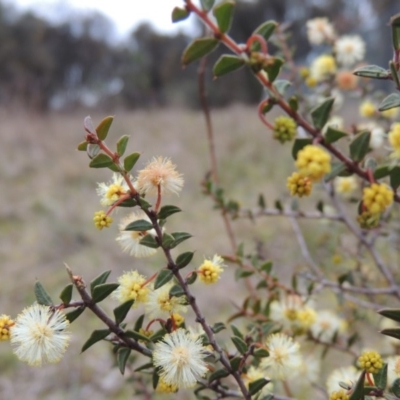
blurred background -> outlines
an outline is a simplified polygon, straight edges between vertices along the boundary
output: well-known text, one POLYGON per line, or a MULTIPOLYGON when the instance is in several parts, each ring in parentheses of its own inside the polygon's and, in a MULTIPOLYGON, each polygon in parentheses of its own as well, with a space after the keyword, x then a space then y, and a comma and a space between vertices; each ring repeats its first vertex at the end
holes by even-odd
MULTIPOLYGON (((210 168, 203 116, 200 111, 197 84, 197 63, 181 69, 180 54, 193 37, 203 30, 194 17, 175 26, 169 21, 173 6, 183 6, 179 0, 127 1, 54 1, 2 0, 0 4, 0 269, 1 273, 0 312, 15 316, 34 301, 33 286, 35 279, 40 280, 57 303, 58 294, 68 282, 63 266, 65 262, 88 282, 105 270, 112 269, 111 282, 123 272, 134 267, 150 277, 164 262, 161 254, 146 260, 134 260, 121 252, 115 241, 118 221, 127 211, 120 210, 111 229, 98 232, 92 222, 93 213, 101 208, 95 191, 97 182, 110 181, 111 173, 107 170, 89 170, 87 154, 75 152, 76 145, 83 140, 83 118, 90 113, 96 125, 106 114, 116 115, 109 137, 109 145, 113 147, 120 136, 126 134, 131 137, 127 152, 140 151, 139 169, 154 155, 170 156, 185 177, 185 187, 179 198, 165 199, 166 204, 176 204, 185 211, 169 219, 168 231, 188 231, 194 236, 177 251, 196 250, 193 266, 216 253, 227 254, 231 252, 222 221, 212 209, 212 202, 202 195, 200 183, 210 168)), ((212 82, 211 67, 224 49, 219 49, 209 56, 207 67, 207 90, 212 109, 221 180, 228 197, 237 200, 245 207, 255 207, 261 192, 269 204, 286 196, 285 179, 292 172, 293 162, 287 149, 271 139, 271 134, 257 118, 257 108, 262 92, 256 80, 244 69, 212 82)), ((0 399, 55 400, 155 398, 152 393, 135 394, 134 387, 149 387, 145 380, 132 383, 137 377, 130 368, 122 378, 107 343, 100 343, 81 355, 80 350, 91 330, 104 328, 87 313, 71 326, 72 342, 63 360, 58 365, 35 368, 22 365, 11 352, 8 343, 0 343, 0 399)), ((388 18, 399 11, 397 0, 313 0, 237 0, 231 35, 240 42, 244 41, 259 24, 269 19, 290 24, 291 40, 299 66, 316 56, 306 40, 305 21, 318 16, 329 16, 339 33, 360 33, 367 43, 367 62, 385 66, 392 55, 388 18)), ((239 240, 249 252, 255 248, 267 258, 275 261, 278 275, 303 268, 289 222, 275 217, 257 221, 239 220, 233 225, 239 240)), ((212 305, 211 323, 224 320, 242 301, 247 292, 234 288, 234 268, 228 268, 221 283, 223 290, 198 287, 195 293, 202 308, 212 305), (226 292, 236 294, 228 302, 226 292)), ((340 228, 334 230, 330 224, 314 221, 305 231, 306 240, 328 267, 339 242, 351 242, 340 228)), ((347 107, 342 114, 350 125, 357 117, 355 110, 347 107)), ((192 399, 191 391, 181 391, 175 398, 192 399)), ((101 305, 110 312, 117 305, 111 300, 101 305)), ((323 195, 317 188, 310 205, 323 195)), ((137 309, 129 318, 129 324, 142 312, 137 309)), ((147 361, 130 360, 134 368, 147 361)))

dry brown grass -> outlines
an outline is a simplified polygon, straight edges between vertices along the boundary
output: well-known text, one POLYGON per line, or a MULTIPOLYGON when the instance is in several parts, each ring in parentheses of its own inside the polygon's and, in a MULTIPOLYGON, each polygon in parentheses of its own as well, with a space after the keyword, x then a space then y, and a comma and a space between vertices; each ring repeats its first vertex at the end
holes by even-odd
MULTIPOLYGON (((87 156, 74 150, 83 137, 82 123, 84 115, 52 115, 43 118, 32 115, 1 115, 0 156, 1 205, 0 214, 0 245, 2 280, 0 300, 0 311, 15 316, 21 309, 34 301, 33 286, 35 279, 40 280, 55 299, 68 282, 62 263, 70 265, 74 272, 82 275, 87 282, 104 270, 112 269, 112 281, 124 270, 136 268, 149 274, 164 264, 161 255, 145 260, 135 260, 121 253, 115 241, 116 226, 98 233, 92 222, 93 212, 101 208, 95 190, 97 182, 110 180, 109 170, 89 170, 87 156)), ((200 182, 208 169, 209 162, 203 117, 200 113, 177 110, 153 111, 117 114, 109 138, 110 143, 115 143, 120 135, 130 134, 129 150, 142 152, 139 167, 156 154, 171 157, 185 177, 185 187, 180 197, 167 199, 185 211, 171 218, 168 227, 169 231, 189 231, 195 236, 180 248, 196 250, 194 265, 200 262, 203 256, 231 252, 220 217, 212 209, 211 201, 201 194, 200 182)), ((17 361, 6 343, 1 346, 0 398, 58 400, 95 399, 99 400, 133 398, 133 390, 115 368, 110 369, 113 359, 106 344, 98 344, 82 355, 79 350, 92 329, 102 327, 96 320, 83 318, 72 325, 73 340, 65 358, 58 365, 41 368, 30 368, 17 361)), ((285 178, 293 167, 288 149, 271 140, 270 134, 257 118, 255 109, 235 107, 213 113, 217 149, 222 183, 228 194, 238 200, 245 206, 255 206, 259 192, 264 194, 271 205, 277 197, 286 196, 285 178)), ((255 224, 244 220, 235 222, 235 229, 239 239, 250 251, 260 239, 264 241, 263 251, 267 257, 276 260, 279 271, 298 268, 299 258, 288 223, 278 218, 261 220, 255 224)), ((233 267, 226 275, 218 290, 198 286, 195 290, 201 305, 206 308, 212 304, 211 323, 232 312, 231 301, 239 304, 244 292, 233 287, 233 267)), ((316 244, 329 230, 329 226, 318 224, 309 239, 316 244)), ((97 122, 104 116, 92 115, 97 122)), ((115 219, 124 214, 125 210, 121 210, 115 219)))

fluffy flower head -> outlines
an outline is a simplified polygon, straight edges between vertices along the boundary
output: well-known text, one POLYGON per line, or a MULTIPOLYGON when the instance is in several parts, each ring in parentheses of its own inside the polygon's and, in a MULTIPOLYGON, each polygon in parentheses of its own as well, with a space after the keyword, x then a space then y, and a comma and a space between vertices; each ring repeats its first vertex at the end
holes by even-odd
POLYGON ((181 174, 177 173, 176 166, 167 158, 157 157, 152 160, 145 168, 139 171, 137 181, 137 185, 139 193, 152 194, 157 194, 160 188, 161 194, 170 193, 178 194, 182 188, 184 182, 181 174))
POLYGON ((119 226, 120 233, 116 239, 120 245, 123 251, 127 252, 131 255, 137 258, 141 258, 150 256, 156 253, 157 249, 151 248, 140 244, 140 242, 145 236, 149 234, 155 236, 156 234, 154 229, 147 231, 126 231, 125 229, 129 224, 139 220, 145 220, 151 222, 145 213, 141 210, 139 211, 135 211, 130 214, 122 220, 119 226))
POLYGON ((320 17, 316 18, 310 20, 306 22, 307 30, 307 36, 310 43, 314 45, 319 45, 325 42, 329 42, 333 40, 335 36, 335 32, 332 24, 325 18, 320 17))
POLYGON ((150 289, 146 284, 146 278, 138 273, 138 271, 130 271, 125 273, 117 279, 120 286, 112 293, 112 297, 116 298, 120 303, 124 303, 130 300, 134 300, 133 308, 140 303, 146 302, 150 289))
POLYGON ((319 181, 325 174, 330 172, 331 168, 330 162, 331 158, 329 153, 322 149, 314 145, 307 145, 297 153, 296 167, 297 167, 301 176, 308 177, 312 181, 319 181))
POLYGON ((347 70, 342 70, 344 71, 339 71, 336 76, 336 81, 338 85, 338 88, 342 90, 352 90, 356 88, 358 83, 358 77, 354 75, 351 71, 347 70))
POLYGON ((353 387, 353 385, 357 382, 359 373, 354 366, 349 366, 347 367, 343 367, 336 369, 328 376, 327 383, 327 389, 328 393, 332 393, 341 389, 339 383, 341 382, 346 383, 349 387, 353 387))
POLYGON ((315 321, 311 327, 311 332, 314 337, 322 341, 322 342, 329 343, 337 332, 341 333, 345 331, 346 327, 345 321, 338 317, 332 312, 327 310, 323 310, 318 312, 317 317, 315 321))
POLYGON ((335 190, 339 193, 345 196, 351 195, 358 187, 357 179, 353 176, 348 176, 350 177, 337 177, 334 182, 335 190))
POLYGON ((337 60, 341 64, 345 66, 350 66, 359 61, 363 60, 365 53, 365 43, 360 36, 356 35, 347 35, 339 38, 336 42, 334 48, 337 60))
POLYGON ((145 304, 145 311, 149 318, 165 317, 166 315, 186 313, 187 309, 185 305, 187 299, 183 296, 178 297, 174 296, 171 297, 169 293, 174 284, 171 280, 170 282, 155 290, 152 290, 148 295, 147 300, 145 304))
POLYGON ((310 77, 316 80, 316 82, 320 82, 328 78, 336 73, 337 68, 335 60, 333 56, 329 55, 321 55, 315 59, 312 63, 310 67, 310 77))
POLYGON ((14 352, 19 359, 33 366, 39 366, 46 362, 53 363, 60 361, 69 343, 70 337, 69 333, 65 331, 69 324, 69 322, 63 313, 56 309, 54 310, 47 306, 36 304, 33 305, 23 310, 21 314, 16 318, 15 324, 11 329, 11 342, 14 352))
POLYGON ((98 183, 97 194, 101 197, 100 201, 101 205, 106 206, 104 207, 110 206, 113 204, 129 191, 129 189, 123 177, 120 174, 114 173, 113 174, 111 182, 105 183, 98 183))
POLYGON ((223 272, 223 268, 226 266, 223 262, 223 260, 219 255, 214 255, 212 259, 205 259, 203 263, 197 271, 200 281, 207 284, 212 284, 217 282, 220 278, 221 273, 223 272))
POLYGON ((154 348, 153 357, 154 366, 161 368, 160 377, 163 382, 168 385, 179 388, 189 388, 195 386, 197 380, 204 376, 208 370, 204 358, 206 354, 206 350, 199 339, 195 340, 192 337, 186 330, 180 328, 164 336, 163 340, 156 343, 154 348))
POLYGON ((261 363, 261 368, 268 368, 268 374, 272 379, 285 380, 297 372, 301 364, 301 359, 299 351, 299 343, 294 342, 292 338, 282 333, 269 335, 266 341, 266 346, 269 353, 269 357, 263 359, 261 363))

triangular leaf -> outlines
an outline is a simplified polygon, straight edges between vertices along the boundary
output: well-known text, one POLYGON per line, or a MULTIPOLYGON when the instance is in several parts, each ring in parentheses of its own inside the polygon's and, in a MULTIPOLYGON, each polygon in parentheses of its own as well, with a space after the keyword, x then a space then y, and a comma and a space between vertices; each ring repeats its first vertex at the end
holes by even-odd
POLYGON ((106 283, 107 280, 111 272, 111 270, 109 270, 104 272, 91 281, 90 286, 90 290, 92 297, 93 295, 93 291, 96 286, 101 284, 106 283))
POLYGON ((208 11, 214 6, 215 0, 200 0, 201 5, 203 10, 208 11))
POLYGON ((42 284, 38 281, 37 280, 34 286, 34 293, 38 304, 49 306, 53 305, 54 304, 50 296, 45 289, 42 284))
POLYGON ((157 248, 161 246, 151 234, 146 234, 143 239, 141 239, 139 243, 144 246, 151 248, 157 248))
POLYGON ((117 307, 113 310, 114 315, 116 324, 120 324, 123 322, 134 303, 134 300, 130 300, 126 302, 117 307))
POLYGON ((89 167, 94 168, 105 168, 111 166, 114 162, 108 155, 101 153, 99 154, 93 158, 89 164, 89 167))
POLYGON ((187 65, 192 62, 203 57, 211 52, 218 46, 219 42, 216 38, 198 38, 191 42, 184 51, 182 58, 182 64, 187 65))
MULTIPOLYGON (((257 34, 262 36, 267 42, 274 32, 278 24, 277 22, 270 20, 271 21, 267 21, 258 27, 256 29, 253 33, 253 36, 257 34)), ((257 41, 253 41, 255 42, 251 45, 251 50, 252 52, 256 52, 261 50, 261 45, 257 41)))
POLYGON ((278 57, 275 57, 272 63, 273 64, 270 64, 264 68, 268 75, 268 78, 270 82, 274 82, 274 81, 277 77, 278 76, 282 66, 284 64, 284 60, 278 57))
POLYGON ((331 181, 333 179, 338 176, 340 176, 347 171, 347 167, 344 163, 340 162, 333 164, 332 167, 331 172, 324 176, 324 181, 327 182, 331 181))
POLYGON ((325 141, 328 143, 333 143, 339 140, 344 137, 348 137, 348 135, 347 133, 331 127, 329 126, 328 125, 327 131, 324 137, 325 141))
POLYGON ((172 12, 171 18, 173 23, 187 19, 189 17, 190 13, 187 9, 178 7, 175 7, 172 12))
POLYGON ((237 349, 241 354, 245 354, 248 349, 248 347, 246 343, 240 338, 236 336, 232 337, 231 338, 231 339, 237 349))
POLYGON ((166 205, 162 207, 158 213, 157 216, 158 219, 165 219, 171 215, 176 213, 181 212, 181 209, 173 205, 166 205))
POLYGON ((192 237, 192 235, 188 233, 184 232, 175 232, 171 234, 174 238, 175 239, 174 243, 170 246, 170 248, 174 248, 175 247, 179 244, 188 239, 192 237))
POLYGON ((335 100, 334 98, 327 98, 324 102, 316 107, 311 111, 311 115, 313 122, 314 126, 318 129, 322 129, 325 125, 328 119, 335 100))
POLYGON ((104 283, 106 284, 101 284, 96 286, 93 291, 93 295, 92 298, 93 302, 97 303, 100 302, 106 298, 114 291, 119 287, 119 284, 115 283, 108 283, 110 284, 104 283))
POLYGON ((229 30, 232 22, 235 3, 232 1, 228 0, 220 3, 214 7, 213 12, 217 22, 220 32, 225 33, 229 30))
POLYGON ((312 144, 312 139, 304 138, 298 138, 300 139, 295 139, 295 140, 292 147, 292 156, 296 161, 298 152, 304 148, 306 146, 312 144))
POLYGON ((210 374, 208 380, 210 383, 214 381, 215 380, 224 378, 228 376, 229 376, 229 372, 225 369, 219 369, 210 374))
POLYGON ((398 166, 396 166, 392 168, 390 172, 390 185, 395 191, 400 185, 400 167, 398 166))
POLYGON ((140 153, 136 152, 133 153, 125 157, 124 162, 124 168, 127 172, 131 171, 134 166, 138 160, 140 156, 140 153))
POLYGON ((398 107, 400 107, 400 94, 397 93, 393 93, 389 95, 384 99, 383 99, 378 109, 379 111, 383 111, 398 107))
POLYGON ((127 225, 124 229, 126 231, 134 231, 145 232, 153 229, 153 224, 147 220, 142 219, 133 222, 127 225))
POLYGON ((397 322, 400 322, 400 309, 389 308, 387 309, 383 309, 377 312, 381 315, 385 317, 393 320, 397 322))
POLYGON ((123 347, 118 350, 117 356, 117 360, 120 371, 122 375, 124 374, 125 370, 126 363, 130 355, 131 351, 131 349, 123 347))
POLYGON ((87 151, 88 144, 86 140, 78 144, 77 149, 79 151, 87 151))
POLYGON ((213 73, 214 77, 219 77, 228 73, 236 70, 240 68, 245 65, 245 60, 242 58, 232 55, 222 55, 217 61, 214 66, 213 69, 213 73))
POLYGON ((106 139, 109 130, 113 121, 113 117, 111 116, 104 118, 99 124, 96 129, 96 132, 99 139, 103 141, 104 140, 106 139))
POLYGON ((82 353, 94 344, 101 340, 105 338, 110 334, 110 330, 108 329, 104 329, 100 330, 97 330, 93 331, 93 332, 88 340, 86 341, 81 350, 82 353))
POLYGON ((352 160, 359 162, 361 162, 365 156, 370 150, 370 146, 369 146, 371 134, 368 130, 357 135, 357 137, 351 142, 350 147, 350 156, 352 160))
POLYGON ((261 378, 250 383, 249 386, 249 394, 252 395, 256 394, 258 392, 266 385, 270 382, 270 380, 263 378, 261 378))
POLYGON ((364 400, 364 392, 363 392, 365 381, 365 376, 366 372, 364 371, 363 371, 360 376, 354 388, 353 389, 349 400, 364 400))
POLYGON ((186 267, 191 261, 193 257, 194 253, 195 252, 187 252, 180 254, 177 258, 175 262, 178 268, 181 268, 179 269, 186 267))
POLYGON ((154 289, 157 289, 161 287, 170 281, 173 277, 173 273, 172 271, 167 269, 162 269, 158 274, 155 280, 154 287, 154 289))
POLYGON ((129 140, 129 136, 128 135, 124 135, 118 140, 117 145, 117 152, 119 156, 121 156, 125 153, 127 145, 129 140))
POLYGON ((65 314, 66 319, 71 323, 81 315, 85 309, 85 307, 79 307, 72 311, 65 314))
POLYGON ((169 292, 169 296, 172 297, 181 297, 185 295, 185 292, 182 287, 178 285, 174 285, 170 290, 169 292))
POLYGON ((373 374, 374 379, 374 383, 377 387, 381 389, 385 389, 387 385, 388 365, 389 364, 385 363, 378 373, 373 374))
POLYGON ((73 288, 73 284, 69 284, 64 288, 59 297, 61 297, 60 298, 64 304, 69 304, 71 300, 72 296, 73 288))

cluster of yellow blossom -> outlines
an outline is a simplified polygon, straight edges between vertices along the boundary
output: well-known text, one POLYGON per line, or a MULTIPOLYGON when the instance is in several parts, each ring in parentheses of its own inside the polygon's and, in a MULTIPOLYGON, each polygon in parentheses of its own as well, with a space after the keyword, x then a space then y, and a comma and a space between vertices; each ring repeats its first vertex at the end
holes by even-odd
POLYGON ((292 118, 284 116, 280 116, 275 119, 274 130, 273 128, 274 134, 274 138, 282 143, 293 140, 296 135, 296 131, 297 127, 296 122, 292 118))
POLYGON ((298 171, 301 176, 309 178, 311 181, 316 182, 322 179, 323 176, 331 171, 331 157, 329 153, 317 146, 313 145, 308 145, 299 151, 297 155, 297 159, 295 164, 298 169, 298 171))
POLYGON ((288 177, 287 182, 287 187, 289 190, 291 195, 301 197, 310 195, 310 194, 312 190, 312 183, 310 179, 301 175, 297 172, 295 172, 290 176, 288 177))
POLYGON ((393 199, 394 195, 392 190, 385 184, 374 183, 370 186, 363 189, 363 205, 369 212, 373 214, 382 213, 389 206, 393 203, 393 199))

